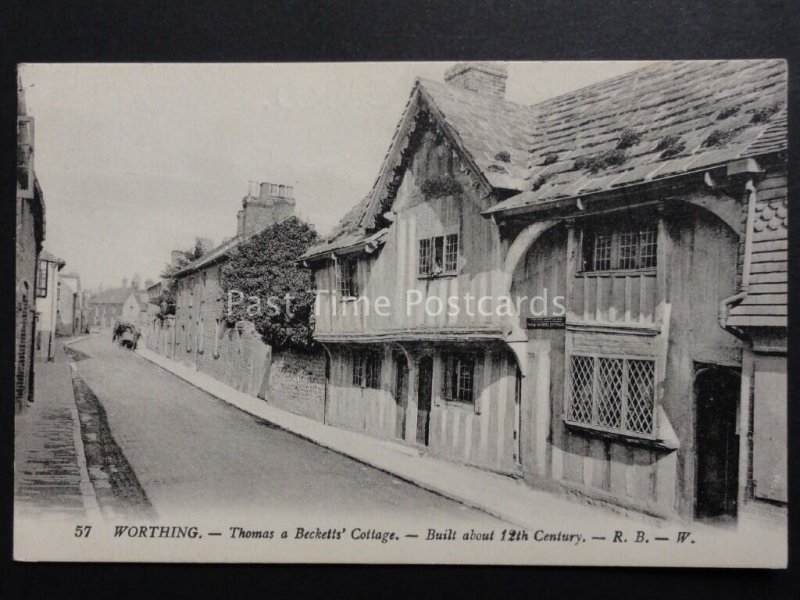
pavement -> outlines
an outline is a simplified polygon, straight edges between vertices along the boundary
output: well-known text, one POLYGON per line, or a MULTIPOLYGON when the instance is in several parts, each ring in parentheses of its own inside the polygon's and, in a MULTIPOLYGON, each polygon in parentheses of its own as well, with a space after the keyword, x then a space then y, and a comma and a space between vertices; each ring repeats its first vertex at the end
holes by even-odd
POLYGON ((60 515, 70 518, 81 518, 97 515, 98 507, 86 467, 77 411, 74 399, 70 366, 64 351, 64 341, 57 340, 54 361, 50 362, 37 358, 34 367, 35 377, 34 402, 26 407, 15 419, 15 513, 26 518, 46 515, 60 515))
POLYGON ((604 528, 617 527, 629 529, 637 524, 658 527, 667 524, 645 516, 617 514, 603 507, 593 506, 546 491, 535 489, 518 479, 420 454, 419 450, 391 441, 378 439, 361 433, 325 425, 317 421, 278 408, 261 399, 243 393, 211 377, 140 346, 135 352, 141 357, 213 396, 243 411, 314 443, 470 507, 478 509, 509 523, 530 529, 541 527, 544 520, 551 526, 592 529, 596 527, 600 516, 604 528))

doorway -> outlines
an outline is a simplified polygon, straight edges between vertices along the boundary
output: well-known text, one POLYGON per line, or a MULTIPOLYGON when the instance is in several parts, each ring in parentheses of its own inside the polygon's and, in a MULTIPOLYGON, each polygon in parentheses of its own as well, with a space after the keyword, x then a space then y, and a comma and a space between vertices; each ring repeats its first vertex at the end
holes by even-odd
POLYGON ((739 455, 739 436, 737 430, 737 411, 740 388, 740 375, 729 368, 712 366, 699 369, 695 378, 696 428, 696 470, 695 515, 697 519, 723 521, 735 519, 737 512, 739 455))
POLYGON ((408 381, 409 369, 407 360, 404 355, 398 355, 395 359, 395 370, 396 376, 394 397, 396 410, 395 429, 395 436, 401 440, 405 440, 406 422, 406 413, 408 401, 408 381))
POLYGON ((429 356, 423 356, 419 362, 418 391, 417 422, 417 442, 427 446, 429 442, 429 427, 431 403, 432 391, 433 367, 433 358, 429 356))

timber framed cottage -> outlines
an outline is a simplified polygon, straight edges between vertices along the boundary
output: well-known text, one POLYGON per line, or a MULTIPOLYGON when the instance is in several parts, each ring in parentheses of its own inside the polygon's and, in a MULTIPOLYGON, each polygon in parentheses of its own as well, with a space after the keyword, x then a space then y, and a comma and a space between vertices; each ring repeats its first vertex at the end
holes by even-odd
POLYGON ((330 355, 326 422, 414 445, 438 456, 524 477, 530 483, 666 518, 730 520, 750 516, 786 516, 786 359, 787 325, 786 64, 781 61, 663 62, 530 106, 505 101, 506 69, 491 63, 465 63, 450 68, 443 83, 417 79, 374 187, 343 219, 329 237, 302 257, 314 271, 319 296, 315 336, 330 355))

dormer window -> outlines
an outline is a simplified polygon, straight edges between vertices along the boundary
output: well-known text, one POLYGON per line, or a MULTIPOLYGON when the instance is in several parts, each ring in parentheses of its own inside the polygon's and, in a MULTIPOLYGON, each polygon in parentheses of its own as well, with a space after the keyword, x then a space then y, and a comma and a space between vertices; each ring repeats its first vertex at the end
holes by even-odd
POLYGON ((458 233, 450 234, 419 239, 418 272, 418 277, 436 277, 444 275, 456 275, 458 266, 459 246, 459 238, 458 233))
POLYGON ((652 219, 649 223, 643 219, 635 220, 621 216, 616 218, 585 225, 583 236, 582 272, 624 271, 652 269, 656 267, 657 257, 657 229, 652 219))

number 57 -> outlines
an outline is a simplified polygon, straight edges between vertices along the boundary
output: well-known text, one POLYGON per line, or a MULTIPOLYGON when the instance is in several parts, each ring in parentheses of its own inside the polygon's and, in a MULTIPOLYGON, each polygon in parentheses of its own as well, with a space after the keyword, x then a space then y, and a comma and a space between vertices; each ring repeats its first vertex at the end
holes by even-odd
POLYGON ((88 538, 92 527, 91 525, 77 525, 75 529, 74 537, 79 537, 88 538))

